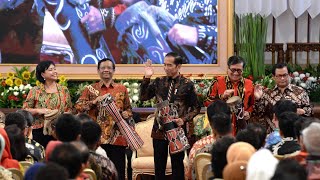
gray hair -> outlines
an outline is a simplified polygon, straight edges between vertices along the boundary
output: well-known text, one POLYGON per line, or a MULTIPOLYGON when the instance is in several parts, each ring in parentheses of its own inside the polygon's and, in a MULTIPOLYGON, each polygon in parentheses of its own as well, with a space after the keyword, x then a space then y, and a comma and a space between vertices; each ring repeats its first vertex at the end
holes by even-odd
POLYGON ((312 155, 315 155, 320 156, 320 123, 316 122, 313 122, 306 128, 302 131, 303 138, 303 142, 305 146, 308 153, 312 155))

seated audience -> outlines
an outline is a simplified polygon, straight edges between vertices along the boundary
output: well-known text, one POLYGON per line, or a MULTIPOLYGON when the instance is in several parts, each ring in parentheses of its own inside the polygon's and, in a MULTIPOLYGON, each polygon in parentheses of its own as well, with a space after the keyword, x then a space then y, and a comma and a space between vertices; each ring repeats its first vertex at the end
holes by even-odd
POLYGON ((49 144, 48 142, 45 152, 45 156, 47 162, 49 158, 49 157, 55 148, 59 145, 63 144, 63 142, 58 140, 54 141, 49 141, 49 144))
POLYGON ((249 161, 250 157, 256 152, 256 150, 253 146, 248 143, 244 142, 238 142, 234 143, 228 148, 226 156, 228 164, 233 162, 240 161, 245 161, 245 162, 249 161))
POLYGON ((26 147, 27 147, 29 151, 35 159, 35 161, 41 161, 44 159, 45 151, 43 146, 39 143, 32 139, 32 124, 34 121, 34 119, 31 113, 28 111, 20 109, 21 110, 17 110, 16 112, 24 116, 26 121, 27 121, 27 125, 26 130, 27 130, 26 137, 26 147))
POLYGON ((308 179, 311 180, 320 179, 320 174, 319 170, 320 164, 320 123, 316 122, 313 122, 306 128, 302 131, 303 141, 303 143, 305 147, 308 154, 306 163, 306 167, 308 175, 308 179))
POLYGON ((276 167, 277 163, 278 165, 278 160, 273 156, 269 150, 263 149, 261 149, 252 155, 248 162, 246 174, 247 175, 246 180, 269 180, 274 174, 276 167))
MULTIPOLYGON (((89 122, 84 122, 83 125, 81 135, 81 140, 86 144, 90 151, 90 155, 93 159, 96 162, 92 162, 89 164, 98 164, 101 170, 102 174, 102 176, 98 177, 98 178, 106 180, 111 180, 118 179, 118 175, 115 166, 112 161, 108 158, 96 153, 95 151, 99 144, 102 132, 101 128, 96 122, 92 121, 87 121, 89 122)), ((96 174, 99 175, 99 173, 96 174)))
POLYGON ((228 148, 234 143, 235 143, 235 141, 234 137, 230 136, 226 136, 217 140, 213 145, 211 155, 212 153, 212 158, 211 165, 214 176, 213 178, 223 178, 222 175, 224 167, 227 165, 227 160, 226 156, 228 148))
POLYGON ((75 147, 72 145, 68 143, 63 143, 54 148, 54 149, 49 157, 49 162, 53 162, 63 167, 68 171, 69 175, 68 179, 75 179, 80 175, 81 171, 82 158, 81 155, 80 151, 75 147))
POLYGON ((235 161, 237 162, 228 163, 224 169, 223 172, 223 179, 226 180, 245 180, 246 178, 246 172, 247 162, 245 161, 235 161))
POLYGON ((274 155, 280 155, 284 157, 295 156, 300 153, 301 148, 297 141, 294 129, 294 124, 297 120, 299 117, 296 113, 290 112, 283 112, 279 117, 279 122, 280 134, 282 138, 280 142, 271 146, 268 148, 272 153, 274 155))
POLYGON ((68 177, 70 177, 67 170, 63 167, 62 166, 55 163, 50 162, 45 165, 41 167, 40 167, 35 176, 34 180, 70 180, 68 177))
POLYGON ((46 165, 46 164, 41 162, 37 162, 35 163, 31 166, 28 169, 25 173, 24 176, 24 180, 34 180, 36 175, 40 168, 46 165))
POLYGON ((87 168, 92 168, 89 165, 89 156, 90 156, 88 147, 82 142, 80 141, 73 141, 69 144, 71 144, 78 149, 81 154, 81 160, 82 158, 81 167, 81 172, 79 176, 78 175, 78 179, 81 179, 86 180, 88 177, 88 175, 84 173, 83 174, 83 170, 87 168))
MULTIPOLYGON (((6 129, 0 128, 0 134, 3 138, 4 142, 1 142, 2 146, 3 144, 4 146, 3 152, 1 158, 0 166, 3 166, 5 168, 13 168, 20 169, 20 166, 17 160, 13 159, 11 152, 11 150, 10 141, 8 136, 5 130, 6 129)), ((0 139, 2 139, 1 137, 0 139)))
POLYGON ((289 177, 291 177, 290 180, 306 180, 307 178, 307 173, 305 168, 299 164, 296 160, 290 159, 284 159, 280 161, 279 160, 278 166, 277 164, 275 172, 271 180, 284 180, 288 179, 289 180, 289 177))
POLYGON ((34 163, 34 159, 29 151, 26 147, 25 141, 25 137, 21 130, 14 124, 13 124, 5 127, 5 131, 7 132, 10 142, 11 147, 10 149, 13 159, 15 159, 19 161, 30 161, 28 162, 34 163))
POLYGON ((255 147, 257 150, 263 147, 264 147, 267 134, 266 128, 262 125, 258 123, 251 123, 249 124, 248 124, 246 129, 253 131, 258 137, 259 142, 257 146, 255 147))
POLYGON ((254 147, 254 148, 258 150, 259 148, 260 140, 258 135, 253 131, 246 128, 246 129, 239 131, 238 132, 236 136, 236 141, 239 142, 244 142, 248 143, 254 147))
POLYGON ((79 120, 77 120, 75 116, 71 114, 67 113, 66 113, 59 116, 55 124, 55 132, 58 140, 62 141, 63 142, 69 142, 73 141, 80 140, 81 128, 81 124, 79 120))

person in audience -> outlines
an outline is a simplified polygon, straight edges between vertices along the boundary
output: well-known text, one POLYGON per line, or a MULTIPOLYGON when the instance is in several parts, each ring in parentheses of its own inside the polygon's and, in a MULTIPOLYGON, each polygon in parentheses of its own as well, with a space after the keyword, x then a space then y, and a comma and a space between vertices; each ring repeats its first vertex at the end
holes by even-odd
POLYGON ((58 118, 55 124, 55 132, 58 140, 62 141, 63 142, 68 142, 80 140, 81 128, 81 124, 79 120, 77 120, 75 116, 71 114, 67 113, 63 114, 61 114, 58 118))
MULTIPOLYGON (((36 70, 36 77, 40 84, 34 87, 30 90, 24 103, 22 108, 32 113, 35 118, 35 120, 32 125, 32 129, 33 139, 38 142, 45 147, 50 140, 54 140, 50 133, 46 135, 44 133, 44 123, 45 119, 43 115, 51 113, 52 110, 58 110, 58 114, 62 114, 65 112, 71 112, 72 108, 72 105, 69 90, 64 86, 57 84, 58 76, 55 64, 51 61, 42 61, 37 65, 36 70)), ((49 126, 52 123, 48 123, 49 126)), ((45 127, 46 128, 50 127, 45 127)))
MULTIPOLYGON (((1 158, 0 166, 3 166, 5 168, 13 168, 20 169, 20 166, 17 160, 13 159, 11 152, 11 147, 9 138, 5 130, 6 129, 0 128, 0 134, 3 138, 3 141, 1 141, 1 145, 3 145, 3 152, 1 158)), ((0 139, 2 140, 1 137, 0 139)), ((2 146, 1 147, 2 149, 2 146)))
POLYGON ((288 67, 286 63, 279 63, 274 65, 272 70, 273 78, 276 82, 276 86, 272 89, 267 88, 263 89, 263 87, 259 85, 255 86, 254 94, 255 100, 255 118, 258 122, 263 124, 270 132, 272 129, 268 129, 274 126, 271 121, 273 118, 272 108, 276 103, 278 101, 282 99, 290 100, 297 105, 297 114, 305 116, 310 116, 312 113, 312 108, 310 104, 309 97, 306 91, 301 87, 291 84, 290 83, 290 73, 288 67))
POLYGON ((267 134, 266 130, 264 126, 258 123, 253 122, 253 123, 248 124, 247 129, 252 131, 255 132, 258 137, 259 142, 257 146, 255 147, 257 150, 263 147, 264 147, 267 134))
POLYGON ((296 160, 290 159, 287 158, 282 160, 277 164, 275 172, 271 180, 276 180, 287 179, 291 176, 290 180, 295 180, 293 179, 300 180, 307 180, 307 173, 305 168, 299 164, 296 160))
MULTIPOLYGON (((89 168, 93 169, 90 165, 89 158, 90 156, 88 147, 81 141, 73 141, 69 143, 71 144, 78 149, 81 155, 82 162, 81 163, 81 172, 78 178, 82 179, 84 180, 88 178, 88 175, 84 173, 83 172, 84 169, 89 168)), ((97 165, 96 166, 97 168, 97 165)))
POLYGON ((228 75, 227 77, 221 76, 217 78, 214 78, 208 92, 207 97, 204 103, 205 106, 207 106, 216 100, 219 99, 226 101, 231 97, 235 96, 239 96, 242 100, 244 110, 242 118, 240 114, 233 114, 232 120, 233 124, 233 136, 240 130, 246 128, 246 121, 250 119, 253 110, 254 100, 254 90, 252 81, 249 79, 243 78, 243 72, 246 64, 244 59, 239 56, 230 56, 227 63, 228 67, 227 73, 228 75))
POLYGON ((41 162, 37 162, 35 163, 28 168, 24 175, 24 180, 34 180, 36 175, 40 168, 46 165, 45 163, 41 162))
POLYGON ((20 109, 16 111, 16 112, 24 116, 27 123, 26 132, 27 130, 26 137, 26 147, 27 147, 29 151, 35 159, 35 161, 41 161, 44 159, 45 151, 43 146, 37 142, 32 139, 32 124, 34 120, 34 119, 31 113, 28 111, 21 109, 20 109))
POLYGON ((212 171, 214 175, 213 179, 214 178, 223 178, 222 176, 224 167, 227 165, 227 159, 226 157, 228 148, 234 143, 235 143, 235 141, 234 137, 230 136, 226 136, 219 139, 213 144, 211 155, 212 153, 212 158, 211 163, 212 171))
POLYGON ((260 141, 258 135, 253 131, 248 129, 244 129, 244 130, 238 132, 236 137, 236 141, 239 142, 246 142, 250 144, 257 150, 259 149, 259 145, 260 141))
POLYGON ((29 151, 26 147, 25 141, 25 137, 23 133, 18 126, 14 124, 5 127, 5 131, 7 132, 10 142, 11 147, 10 149, 13 159, 15 159, 19 161, 28 161, 32 163, 34 163, 34 159, 29 151))
POLYGON ((245 161, 235 161, 237 162, 228 163, 223 170, 223 179, 226 180, 245 180, 246 178, 246 172, 247 162, 245 161))
POLYGON ((252 155, 253 156, 249 159, 246 172, 246 180, 269 180, 274 174, 276 167, 278 163, 278 160, 273 156, 269 150, 265 149, 261 149, 252 155))
POLYGON ((78 177, 80 175, 82 166, 82 159, 80 151, 70 143, 62 143, 54 148, 50 156, 49 157, 49 162, 53 162, 63 167, 68 171, 69 175, 68 179, 74 179, 78 177))
MULTIPOLYGON (((195 143, 195 137, 193 134, 193 119, 200 111, 201 107, 199 103, 194 85, 192 81, 182 76, 180 73, 182 66, 183 60, 181 56, 174 52, 170 52, 165 55, 164 64, 164 70, 167 76, 158 77, 152 83, 150 79, 154 73, 151 60, 148 60, 145 64, 144 76, 140 88, 140 100, 145 101, 155 97, 158 104, 164 101, 168 101, 172 108, 170 109, 175 115, 173 118, 176 125, 183 128, 191 146, 195 143)), ((163 121, 162 117, 156 117, 154 121, 152 132, 154 155, 155 173, 156 179, 164 179, 168 153, 168 146, 169 142, 165 138, 165 132, 161 125, 163 121)), ((183 166, 184 152, 182 151, 174 154, 170 154, 173 179, 184 179, 185 172, 183 166)))
POLYGON ((59 165, 55 163, 50 162, 39 168, 33 180, 58 180, 56 179, 63 180, 70 180, 68 171, 61 165, 59 165))
POLYGON ((318 122, 313 122, 306 128, 302 131, 303 143, 305 147, 308 154, 306 163, 306 167, 308 175, 308 179, 312 180, 319 179, 320 179, 319 166, 320 168, 320 123, 318 122))
POLYGON ((232 130, 231 121, 230 117, 231 113, 229 106, 224 101, 220 100, 216 100, 207 107, 207 112, 209 123, 211 127, 212 131, 212 134, 201 139, 195 142, 190 151, 189 156, 189 162, 186 174, 187 179, 194 179, 195 177, 194 159, 197 154, 201 153, 206 152, 210 153, 212 148, 213 143, 218 139, 224 136, 232 135, 232 130))
POLYGON ((81 140, 86 144, 89 149, 90 156, 92 157, 94 162, 89 163, 92 164, 97 164, 101 170, 102 172, 101 176, 98 176, 98 179, 111 180, 119 179, 118 178, 118 174, 113 162, 107 157, 105 157, 95 152, 96 149, 99 145, 100 139, 102 132, 101 128, 96 122, 92 121, 88 121, 83 123, 83 126, 81 134, 81 140))
POLYGON ((227 159, 227 163, 230 163, 238 161, 243 161, 248 162, 250 158, 256 151, 256 150, 253 146, 248 143, 244 142, 238 142, 234 143, 228 148, 226 156, 227 159))
POLYGON ((58 140, 52 140, 54 141, 50 141, 47 146, 45 150, 45 155, 46 161, 48 161, 50 156, 55 148, 60 145, 64 143, 63 142, 58 140))
POLYGON ((85 89, 75 105, 77 111, 81 113, 84 112, 88 113, 92 119, 100 125, 102 129, 101 147, 106 151, 108 156, 114 163, 119 173, 119 180, 125 180, 125 150, 128 145, 125 138, 120 132, 119 128, 116 124, 112 116, 100 105, 100 101, 104 99, 106 94, 109 92, 114 99, 118 108, 121 113, 123 119, 127 120, 131 119, 132 115, 132 109, 130 103, 129 95, 126 86, 113 82, 113 76, 115 72, 115 65, 112 60, 108 59, 103 59, 98 62, 97 71, 100 77, 100 81, 89 86, 85 89))
POLYGON ((300 153, 301 148, 297 141, 296 136, 294 129, 294 123, 296 122, 299 117, 296 113, 290 112, 284 112, 277 118, 279 118, 279 122, 280 134, 282 138, 282 140, 278 143, 269 147, 268 149, 272 152, 273 155, 288 156, 295 156, 300 153))

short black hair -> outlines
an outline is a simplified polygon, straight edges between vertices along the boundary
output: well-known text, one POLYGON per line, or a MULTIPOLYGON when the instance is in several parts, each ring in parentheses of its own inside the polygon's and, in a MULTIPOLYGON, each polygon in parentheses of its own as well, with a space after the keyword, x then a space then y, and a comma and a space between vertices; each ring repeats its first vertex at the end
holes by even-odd
POLYGON ((288 65, 286 63, 282 62, 281 62, 279 63, 278 63, 274 65, 273 64, 272 70, 272 74, 275 75, 276 68, 277 69, 281 69, 285 67, 287 68, 288 72, 289 73, 290 73, 289 70, 288 65))
POLYGON ((278 101, 277 101, 275 105, 273 107, 273 112, 274 112, 276 117, 278 118, 279 117, 281 113, 286 112, 292 112, 296 113, 297 111, 297 105, 293 102, 290 100, 282 99, 278 101))
POLYGON ((207 113, 208 117, 210 117, 217 113, 221 112, 226 114, 229 115, 231 114, 231 112, 230 108, 225 101, 223 101, 219 99, 216 100, 210 104, 207 108, 207 113))
POLYGON ((266 137, 267 135, 267 131, 265 127, 261 124, 255 122, 253 123, 249 123, 247 127, 247 129, 255 132, 258 137, 259 141, 258 146, 254 148, 258 149, 262 148, 264 146, 266 137))
POLYGON ((87 121, 82 124, 81 139, 86 145, 90 147, 91 146, 97 143, 100 139, 101 133, 102 135, 102 130, 100 126, 100 125, 93 121, 87 121))
POLYGON ((296 113, 290 112, 283 112, 279 117, 279 128, 282 133, 284 137, 291 137, 296 138, 295 129, 294 125, 296 121, 299 117, 296 113))
POLYGON ((102 62, 110 61, 112 63, 112 67, 114 71, 115 69, 115 63, 109 58, 103 58, 105 59, 101 59, 98 63, 97 69, 99 70, 102 62))
POLYGON ((55 63, 52 61, 46 60, 48 61, 42 61, 37 65, 36 70, 36 77, 39 82, 44 83, 45 83, 45 79, 43 78, 41 74, 45 72, 50 66, 50 65, 54 65, 55 67, 55 63))
POLYGON ((81 133, 81 124, 79 120, 77 120, 75 116, 71 114, 67 113, 64 113, 59 116, 55 125, 55 130, 58 140, 62 141, 63 142, 68 142, 75 141, 77 138, 81 133))
POLYGON ((93 119, 86 113, 81 113, 77 115, 77 118, 81 123, 82 124, 85 122, 89 121, 93 121, 93 119))
MULTIPOLYGON (((276 169, 274 175, 271 179, 273 180, 277 180, 284 179, 280 177, 290 177, 287 175, 293 175, 291 176, 296 178, 294 179, 301 180, 306 180, 308 176, 306 169, 295 160, 293 159, 287 158, 280 161, 279 162, 276 167, 276 169)), ((289 179, 292 180, 292 179, 293 178, 289 179)))
POLYGON ((68 180, 69 175, 67 170, 63 167, 57 164, 52 162, 48 162, 49 163, 45 163, 47 164, 43 166, 38 169, 36 174, 35 175, 35 180, 57 180, 55 179, 64 180, 68 180))
POLYGON ((53 162, 58 164, 65 168, 68 172, 69 174, 69 178, 74 179, 80 172, 82 164, 82 159, 80 151, 74 146, 69 143, 64 143, 55 147, 50 156, 49 157, 49 162, 53 162))
POLYGON ((16 124, 18 128, 22 131, 26 128, 27 123, 26 119, 22 114, 15 112, 11 112, 6 115, 5 124, 5 126, 10 126, 8 125, 16 124))
POLYGON ((220 112, 222 113, 217 113, 209 118, 210 124, 215 131, 220 135, 225 135, 231 132, 232 128, 232 124, 230 115, 228 115, 224 113, 220 112))
POLYGON ((243 64, 243 68, 245 68, 246 64, 245 60, 241 57, 239 56, 232 56, 228 58, 228 60, 227 64, 229 68, 232 64, 233 65, 242 63, 243 64))
POLYGON ((78 149, 81 155, 82 163, 85 164, 87 163, 89 159, 89 155, 90 155, 88 147, 83 142, 79 141, 75 141, 71 142, 72 145, 78 149))
POLYGON ((258 135, 253 131, 248 129, 244 129, 240 131, 239 130, 236 136, 237 143, 238 142, 246 142, 253 146, 256 150, 260 149, 259 143, 260 141, 258 135))
POLYGON ((222 178, 223 170, 226 165, 227 165, 227 161, 226 156, 228 148, 234 143, 235 143, 235 139, 233 137, 229 136, 225 136, 219 139, 213 144, 211 153, 212 155, 211 165, 213 174, 215 178, 222 178))
POLYGON ((30 114, 32 113, 28 111, 23 109, 20 109, 16 111, 18 113, 24 116, 27 123, 27 126, 31 127, 33 122, 34 122, 34 118, 32 114, 30 114))
POLYGON ((13 158, 19 161, 24 161, 27 156, 28 156, 29 152, 25 144, 25 137, 22 130, 15 124, 13 124, 5 127, 5 130, 9 138, 10 142, 10 150, 13 158))
POLYGON ((177 65, 183 64, 183 59, 178 53, 174 52, 170 52, 166 54, 165 57, 173 57, 174 59, 174 64, 177 65))

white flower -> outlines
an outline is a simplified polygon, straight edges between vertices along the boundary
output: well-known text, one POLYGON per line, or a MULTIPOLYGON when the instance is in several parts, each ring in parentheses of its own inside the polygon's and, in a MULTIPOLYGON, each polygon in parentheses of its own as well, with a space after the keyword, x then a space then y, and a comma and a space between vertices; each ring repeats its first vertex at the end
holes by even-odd
POLYGON ((133 83, 132 86, 133 87, 137 88, 138 86, 139 88, 139 84, 137 83, 133 83))
POLYGON ((19 90, 20 89, 16 86, 15 85, 13 89, 15 90, 19 90))
POLYGON ((127 88, 128 93, 132 90, 129 88, 127 88))
POLYGON ((314 82, 315 80, 315 78, 313 77, 308 77, 308 79, 307 80, 311 82, 314 82))
POLYGON ((12 90, 14 89, 11 87, 9 87, 10 92, 12 90))
POLYGON ((22 94, 25 94, 26 92, 27 91, 22 91, 22 94))
POLYGON ((302 88, 306 88, 307 87, 306 83, 300 83, 300 85, 302 88))
POLYGON ((132 96, 132 100, 135 102, 139 100, 139 97, 137 95, 133 95, 135 96, 132 96))
POLYGON ((294 72, 293 73, 294 77, 298 77, 299 75, 300 74, 296 71, 294 72))
POLYGON ((4 92, 3 93, 2 91, 1 96, 4 96, 4 92))
POLYGON ((27 89, 31 89, 32 88, 30 84, 28 84, 24 87, 25 91, 27 89))
POLYGON ((299 75, 300 79, 303 79, 306 75, 302 73, 302 74, 299 75))
POLYGON ((129 87, 129 82, 125 82, 122 84, 126 87, 129 87))
POLYGON ((19 87, 19 88, 21 92, 24 88, 24 85, 22 83, 19 87))
POLYGON ((137 94, 139 92, 138 89, 133 89, 133 93, 137 94))
POLYGON ((13 92, 14 96, 18 96, 19 94, 20 93, 15 91, 13 92))
POLYGON ((310 73, 306 73, 306 77, 310 77, 310 73))
POLYGON ((130 98, 129 97, 130 103, 131 104, 132 103, 132 99, 130 98))
POLYGON ((301 81, 300 80, 300 77, 294 77, 294 81, 297 82, 301 81))

